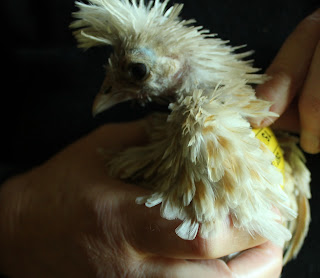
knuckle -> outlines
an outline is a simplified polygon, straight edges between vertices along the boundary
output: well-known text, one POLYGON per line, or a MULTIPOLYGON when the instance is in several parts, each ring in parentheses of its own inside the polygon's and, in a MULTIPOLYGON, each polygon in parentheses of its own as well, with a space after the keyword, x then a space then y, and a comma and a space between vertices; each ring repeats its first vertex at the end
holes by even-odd
POLYGON ((207 240, 200 237, 196 237, 193 241, 190 242, 191 244, 192 251, 196 258, 211 258, 212 256, 213 251, 210 247, 207 240))
MULTIPOLYGON (((297 77, 298 73, 289 68, 289 65, 286 57, 279 56, 276 61, 269 70, 268 74, 272 75, 271 81, 267 82, 268 86, 268 90, 264 93, 270 100, 284 101, 286 97, 292 98, 299 87, 300 87, 301 83, 300 79, 297 77)), ((281 103, 277 103, 278 106, 281 103)))
POLYGON ((270 74, 272 76, 271 81, 273 86, 271 87, 271 91, 288 90, 295 90, 299 85, 298 80, 299 80, 295 75, 297 74, 289 68, 288 62, 286 57, 278 57, 277 62, 273 64, 270 74))

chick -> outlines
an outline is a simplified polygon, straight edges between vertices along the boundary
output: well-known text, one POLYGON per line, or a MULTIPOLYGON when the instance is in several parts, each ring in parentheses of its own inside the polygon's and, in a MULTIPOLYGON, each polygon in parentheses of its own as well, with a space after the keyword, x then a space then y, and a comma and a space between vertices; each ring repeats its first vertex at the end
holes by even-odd
MULTIPOLYGON (((109 158, 107 165, 110 175, 131 181, 139 185, 149 187, 152 191, 152 195, 139 197, 136 202, 151 207, 161 204, 160 214, 167 219, 181 219, 182 223, 176 230, 177 235, 186 240, 193 240, 197 235, 207 238, 213 233, 226 228, 232 220, 234 227, 248 231, 253 236, 258 234, 278 244, 286 244, 285 262, 297 254, 307 233, 311 215, 308 206, 310 174, 304 164, 304 157, 296 145, 295 139, 285 134, 281 135, 280 143, 285 153, 283 162, 284 176, 274 164, 275 154, 256 136, 248 121, 277 115, 269 110, 271 103, 256 98, 252 85, 264 82, 267 77, 258 73, 249 60, 244 60, 252 52, 234 53, 239 47, 232 47, 203 28, 192 25, 195 20, 181 20, 179 17, 183 4, 176 4, 168 8, 168 1, 161 2, 157 0, 146 4, 141 0, 92 0, 87 4, 76 2, 79 11, 73 14, 76 19, 71 25, 80 47, 85 48, 102 45, 112 45, 115 51, 108 60, 106 77, 93 105, 93 113, 97 114, 121 102, 136 99, 142 104, 152 101, 169 103, 170 114, 156 114, 150 119, 148 129, 149 141, 147 145, 124 150, 109 158)), ((277 153, 278 159, 283 159, 280 147, 277 153)), ((264 133, 273 138, 272 132, 268 130, 264 133)))

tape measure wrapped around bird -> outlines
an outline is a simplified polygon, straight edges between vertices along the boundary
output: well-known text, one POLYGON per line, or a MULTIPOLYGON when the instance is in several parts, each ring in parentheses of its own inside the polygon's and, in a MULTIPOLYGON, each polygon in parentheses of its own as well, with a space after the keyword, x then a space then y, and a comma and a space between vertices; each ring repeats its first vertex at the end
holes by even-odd
POLYGON ((76 2, 79 11, 74 13, 75 20, 71 26, 81 48, 87 48, 103 45, 113 45, 114 51, 108 62, 106 77, 94 103, 93 112, 97 114, 121 102, 135 99, 141 103, 154 102, 169 103, 169 114, 155 114, 149 122, 149 144, 121 151, 107 161, 109 174, 152 189, 152 194, 138 198, 136 202, 151 207, 161 204, 160 214, 167 219, 181 219, 182 223, 176 230, 178 237, 192 241, 197 235, 206 238, 227 226, 227 219, 231 217, 233 225, 254 235, 258 234, 280 245, 286 242, 284 263, 298 254, 308 229, 310 217, 308 201, 310 174, 304 164, 304 158, 296 143, 296 139, 284 133, 279 135, 277 144, 270 128, 252 132, 249 120, 277 116, 269 110, 271 103, 256 98, 252 85, 262 83, 268 78, 251 65, 251 61, 245 60, 252 52, 239 53, 239 47, 233 47, 205 29, 193 25, 195 20, 182 20, 179 16, 183 5, 178 3, 168 8, 168 1, 162 2, 156 0, 147 4, 143 1, 130 0, 92 0, 87 4, 76 2), (273 208, 280 212, 280 217, 273 208))
MULTIPOLYGON (((270 128, 264 127, 265 128, 253 129, 256 137, 262 142, 272 151, 275 156, 275 160, 273 160, 272 164, 278 168, 278 169, 282 174, 284 180, 285 178, 285 173, 284 164, 285 164, 283 155, 283 151, 280 146, 276 137, 273 132, 270 128)), ((285 179, 282 185, 282 189, 283 188, 285 181, 285 179)))

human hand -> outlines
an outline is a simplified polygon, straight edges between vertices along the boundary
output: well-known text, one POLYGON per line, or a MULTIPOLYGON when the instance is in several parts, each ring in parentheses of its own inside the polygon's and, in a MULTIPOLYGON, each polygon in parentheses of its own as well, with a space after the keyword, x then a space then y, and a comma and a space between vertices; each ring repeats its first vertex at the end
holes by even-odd
POLYGON ((119 149, 134 145, 143 144, 146 137, 141 122, 130 123, 104 126, 76 142, 42 165, 24 174, 11 179, 2 185, 0 192, 0 270, 12 277, 43 277, 48 278, 81 277, 128 277, 132 278, 153 277, 239 277, 279 277, 282 266, 282 249, 257 236, 254 240, 250 235, 231 226, 222 234, 216 234, 210 241, 198 237, 192 241, 186 241, 179 238, 174 231, 180 221, 169 221, 160 217, 159 207, 149 208, 135 204, 135 198, 148 193, 145 189, 110 178, 107 174, 103 161, 96 148, 119 149), (245 249, 249 249, 227 263, 216 258, 245 249))
POLYGON ((278 120, 275 118, 265 119, 260 126, 267 126, 274 122, 274 127, 279 129, 297 132, 301 130, 301 137, 300 142, 303 149, 307 152, 312 153, 316 153, 320 152, 320 8, 306 18, 301 22, 287 39, 276 56, 274 60, 266 72, 272 79, 257 87, 257 97, 274 102, 270 110, 277 113, 281 116, 278 120))

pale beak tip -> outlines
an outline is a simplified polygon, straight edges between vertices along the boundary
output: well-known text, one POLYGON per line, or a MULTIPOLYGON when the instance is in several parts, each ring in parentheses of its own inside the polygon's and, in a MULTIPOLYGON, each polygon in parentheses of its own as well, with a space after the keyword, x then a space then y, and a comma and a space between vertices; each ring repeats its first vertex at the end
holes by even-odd
POLYGON ((103 111, 105 109, 101 109, 101 105, 99 105, 99 102, 95 101, 92 107, 92 111, 90 112, 92 112, 92 116, 95 117, 103 111))
POLYGON ((116 93, 118 94, 110 93, 106 95, 102 94, 99 93, 95 99, 93 105, 92 109, 92 113, 93 117, 95 117, 102 112, 118 104, 132 99, 132 96, 130 96, 122 94, 116 93))

